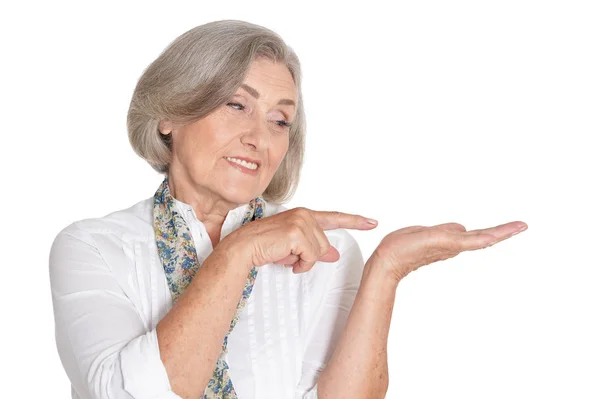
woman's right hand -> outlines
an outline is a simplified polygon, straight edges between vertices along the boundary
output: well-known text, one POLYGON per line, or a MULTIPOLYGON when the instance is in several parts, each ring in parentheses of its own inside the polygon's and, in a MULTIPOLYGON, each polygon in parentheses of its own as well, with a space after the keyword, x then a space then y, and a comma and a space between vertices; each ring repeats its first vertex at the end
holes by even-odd
POLYGON ((368 218, 359 215, 355 215, 338 212, 316 211, 300 207, 287 210, 271 216, 248 223, 228 235, 223 240, 227 247, 248 254, 248 265, 253 266, 260 266, 271 263, 288 265, 292 265, 294 273, 301 273, 309 271, 317 261, 334 262, 338 260, 340 256, 339 252, 329 243, 324 231, 341 228, 347 229, 370 230, 377 226, 377 222, 371 223, 368 218))

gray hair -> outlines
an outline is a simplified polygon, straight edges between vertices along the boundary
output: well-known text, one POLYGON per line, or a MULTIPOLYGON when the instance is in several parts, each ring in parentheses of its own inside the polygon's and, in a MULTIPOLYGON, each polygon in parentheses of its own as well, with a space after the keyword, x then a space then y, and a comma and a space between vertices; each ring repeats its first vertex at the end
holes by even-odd
POLYGON ((167 173, 171 158, 171 135, 164 135, 159 132, 159 121, 169 120, 182 125, 196 121, 206 116, 230 99, 241 85, 254 59, 264 57, 287 66, 295 82, 298 94, 296 115, 290 128, 289 148, 272 180, 262 195, 265 200, 280 204, 289 200, 297 189, 304 153, 306 124, 302 99, 300 61, 295 53, 278 34, 264 27, 246 22, 234 20, 223 20, 200 25, 180 35, 147 67, 139 79, 133 94, 127 117, 127 125, 129 140, 135 152, 160 173, 167 173))

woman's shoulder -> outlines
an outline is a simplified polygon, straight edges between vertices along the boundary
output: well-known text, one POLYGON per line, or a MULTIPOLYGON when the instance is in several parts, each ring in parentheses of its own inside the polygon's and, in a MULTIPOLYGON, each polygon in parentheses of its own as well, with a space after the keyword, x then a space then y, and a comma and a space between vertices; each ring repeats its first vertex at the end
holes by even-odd
POLYGON ((101 217, 81 219, 73 222, 60 230, 57 235, 57 238, 65 235, 83 241, 89 241, 92 236, 110 236, 120 240, 141 240, 153 237, 152 218, 152 198, 148 198, 137 203, 127 208, 115 211, 101 217))
POLYGON ((144 244, 153 242, 152 213, 152 199, 147 199, 127 208, 112 212, 102 217, 78 220, 60 230, 51 245, 49 257, 49 272, 53 295, 63 295, 84 290, 88 287, 110 287, 115 290, 121 290, 138 306, 140 306, 140 293, 130 285, 135 272, 141 273, 149 268, 136 269, 136 257, 142 256, 144 244))

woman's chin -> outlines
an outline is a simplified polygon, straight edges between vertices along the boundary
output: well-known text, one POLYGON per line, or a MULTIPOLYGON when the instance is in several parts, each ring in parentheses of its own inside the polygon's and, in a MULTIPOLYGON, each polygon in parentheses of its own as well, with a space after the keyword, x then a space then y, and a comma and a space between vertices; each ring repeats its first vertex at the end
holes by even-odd
POLYGON ((246 204, 261 194, 265 189, 261 190, 262 185, 256 184, 260 181, 250 182, 245 179, 241 179, 237 176, 234 178, 225 179, 226 183, 221 185, 221 190, 222 196, 231 202, 239 204, 246 204))
POLYGON ((223 193, 222 196, 224 198, 228 201, 239 205, 246 204, 261 194, 253 190, 237 190, 235 191, 228 191, 223 193))

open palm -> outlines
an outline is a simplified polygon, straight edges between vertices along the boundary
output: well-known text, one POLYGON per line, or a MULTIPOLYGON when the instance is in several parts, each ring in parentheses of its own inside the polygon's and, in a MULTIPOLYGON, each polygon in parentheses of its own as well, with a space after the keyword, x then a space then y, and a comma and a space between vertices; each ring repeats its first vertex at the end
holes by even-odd
POLYGON ((527 225, 522 222, 516 221, 494 227, 468 231, 463 225, 456 223, 447 223, 430 227, 422 226, 413 226, 400 229, 393 232, 384 237, 372 256, 374 260, 380 263, 398 281, 411 272, 422 266, 453 257, 464 251, 482 249, 511 237, 527 229, 527 225))

